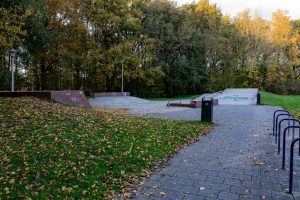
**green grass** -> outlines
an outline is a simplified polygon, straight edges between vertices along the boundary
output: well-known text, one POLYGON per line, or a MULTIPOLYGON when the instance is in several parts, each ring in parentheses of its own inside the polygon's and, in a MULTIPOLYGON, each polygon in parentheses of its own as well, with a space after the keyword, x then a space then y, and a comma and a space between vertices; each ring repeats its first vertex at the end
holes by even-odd
POLYGON ((181 96, 169 98, 151 98, 148 100, 155 101, 170 101, 185 100, 191 100, 195 99, 200 96, 202 95, 188 95, 186 96, 181 96))
POLYGON ((126 195, 126 189, 142 176, 147 176, 153 167, 170 156, 196 138, 210 129, 210 125, 195 121, 176 121, 157 119, 149 119, 137 117, 122 116, 117 113, 109 113, 89 108, 81 108, 69 107, 33 98, 0 98, 0 199, 79 199, 83 198, 94 199, 111 198, 120 191, 126 195))
POLYGON ((266 92, 261 92, 262 102, 264 104, 276 106, 280 106, 288 110, 292 113, 299 118, 300 118, 300 95, 279 95, 266 92))

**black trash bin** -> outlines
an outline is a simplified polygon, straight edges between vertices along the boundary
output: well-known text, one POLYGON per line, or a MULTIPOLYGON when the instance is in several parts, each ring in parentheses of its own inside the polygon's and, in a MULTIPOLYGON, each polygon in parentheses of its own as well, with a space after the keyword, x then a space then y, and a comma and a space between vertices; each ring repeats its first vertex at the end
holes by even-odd
POLYGON ((257 105, 261 105, 261 94, 259 92, 257 95, 257 105))
POLYGON ((201 121, 203 122, 207 122, 212 123, 213 121, 213 98, 204 98, 206 97, 202 98, 202 102, 201 117, 201 121))

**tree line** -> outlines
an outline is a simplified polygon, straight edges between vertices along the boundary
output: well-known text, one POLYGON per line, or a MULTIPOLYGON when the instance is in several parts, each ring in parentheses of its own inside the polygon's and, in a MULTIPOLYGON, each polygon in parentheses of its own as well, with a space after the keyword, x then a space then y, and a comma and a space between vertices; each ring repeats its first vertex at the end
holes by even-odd
POLYGON ((169 96, 174 96, 216 91, 229 87, 255 87, 278 93, 300 93, 300 63, 299 59, 300 39, 300 20, 291 20, 286 10, 279 10, 273 13, 271 20, 267 20, 249 10, 245 10, 233 18, 227 16, 215 5, 206 0, 180 6, 169 0, 14 0, 1 0, 0 8, 0 90, 9 90, 10 86, 11 62, 11 49, 17 49, 16 64, 16 88, 28 90, 50 90, 81 89, 88 93, 93 92, 105 92, 120 91, 121 85, 121 71, 124 67, 125 90, 142 97, 169 96))

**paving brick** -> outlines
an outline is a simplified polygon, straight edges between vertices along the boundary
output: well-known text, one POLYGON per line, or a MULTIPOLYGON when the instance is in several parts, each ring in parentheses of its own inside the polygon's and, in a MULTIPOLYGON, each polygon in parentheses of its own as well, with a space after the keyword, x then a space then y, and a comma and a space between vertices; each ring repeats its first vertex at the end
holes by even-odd
POLYGON ((240 180, 226 178, 225 179, 224 183, 228 185, 241 186, 242 184, 240 180))
POLYGON ((219 172, 218 170, 203 170, 202 174, 204 175, 211 176, 217 176, 219 172))
POLYGON ((276 199, 285 200, 293 200, 293 196, 284 192, 280 192, 272 191, 271 194, 272 198, 276 199))
POLYGON ((253 175, 259 176, 260 174, 260 172, 258 171, 249 170, 245 170, 244 173, 246 175, 254 176, 253 175))
POLYGON ((195 181, 193 185, 194 186, 199 188, 202 187, 203 189, 203 187, 207 189, 210 189, 215 183, 204 181, 195 181))
POLYGON ((181 192, 185 194, 198 194, 198 191, 201 190, 197 187, 193 186, 183 186, 178 190, 181 192))
POLYGON ((234 178, 235 177, 235 173, 226 172, 222 171, 220 171, 217 176, 219 177, 228 178, 234 178))
POLYGON ((239 200, 261 200, 262 198, 260 196, 250 195, 240 195, 239 198, 239 200))
POLYGON ((159 187, 161 183, 158 181, 147 181, 144 185, 145 187, 150 188, 155 187, 159 187))
POLYGON ((228 199, 233 200, 238 200, 239 199, 239 195, 234 193, 225 192, 221 192, 218 197, 218 199, 226 200, 230 200, 228 199))
POLYGON ((242 186, 245 187, 257 188, 261 188, 261 184, 259 182, 247 181, 242 181, 242 186))
POLYGON ((211 184, 211 189, 222 191, 229 192, 230 191, 230 187, 232 186, 229 185, 216 183, 212 183, 214 184, 211 184))
POLYGON ((224 183, 225 178, 222 177, 208 176, 205 181, 209 182, 218 183, 224 183))
POLYGON ((206 180, 207 176, 208 175, 198 174, 193 174, 189 176, 190 179, 195 180, 204 180, 202 181, 206 180))
POLYGON ((160 187, 157 187, 153 186, 156 188, 160 188, 170 190, 176 190, 178 191, 182 186, 182 185, 172 182, 166 183, 168 182, 164 182, 160 187))
POLYGON ((183 199, 184 195, 185 194, 175 191, 165 190, 165 192, 164 190, 162 194, 162 192, 158 192, 160 193, 158 194, 160 199, 176 200, 180 200, 183 199))
POLYGON ((230 192, 243 195, 249 195, 251 190, 250 188, 244 187, 235 186, 231 186, 230 191, 230 192))
POLYGON ((271 191, 270 190, 266 190, 262 189, 251 188, 251 194, 254 195, 259 196, 263 197, 261 196, 267 197, 271 197, 271 191))
POLYGON ((252 176, 248 175, 242 175, 236 174, 234 177, 234 179, 236 179, 244 181, 252 181, 252 176))
POLYGON ((219 193, 219 191, 217 190, 207 189, 203 189, 205 190, 199 190, 198 195, 207 197, 216 198, 218 197, 219 193))
POLYGON ((207 197, 192 194, 186 194, 183 199, 184 200, 205 200, 206 198, 207 197))

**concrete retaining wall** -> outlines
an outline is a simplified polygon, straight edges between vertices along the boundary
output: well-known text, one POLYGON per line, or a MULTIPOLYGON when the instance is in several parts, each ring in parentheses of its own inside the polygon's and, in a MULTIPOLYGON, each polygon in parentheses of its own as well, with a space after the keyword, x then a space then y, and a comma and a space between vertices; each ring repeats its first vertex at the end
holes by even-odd
POLYGON ((51 99, 57 102, 61 103, 65 105, 75 106, 84 107, 90 107, 90 105, 83 91, 77 91, 71 90, 69 91, 22 91, 10 92, 8 91, 0 92, 0 97, 24 97, 26 96, 31 97, 35 97, 45 99, 51 99))
POLYGON ((122 92, 124 93, 120 92, 107 92, 103 93, 91 93, 91 97, 93 98, 100 97, 108 97, 123 96, 130 96, 130 92, 122 92))

